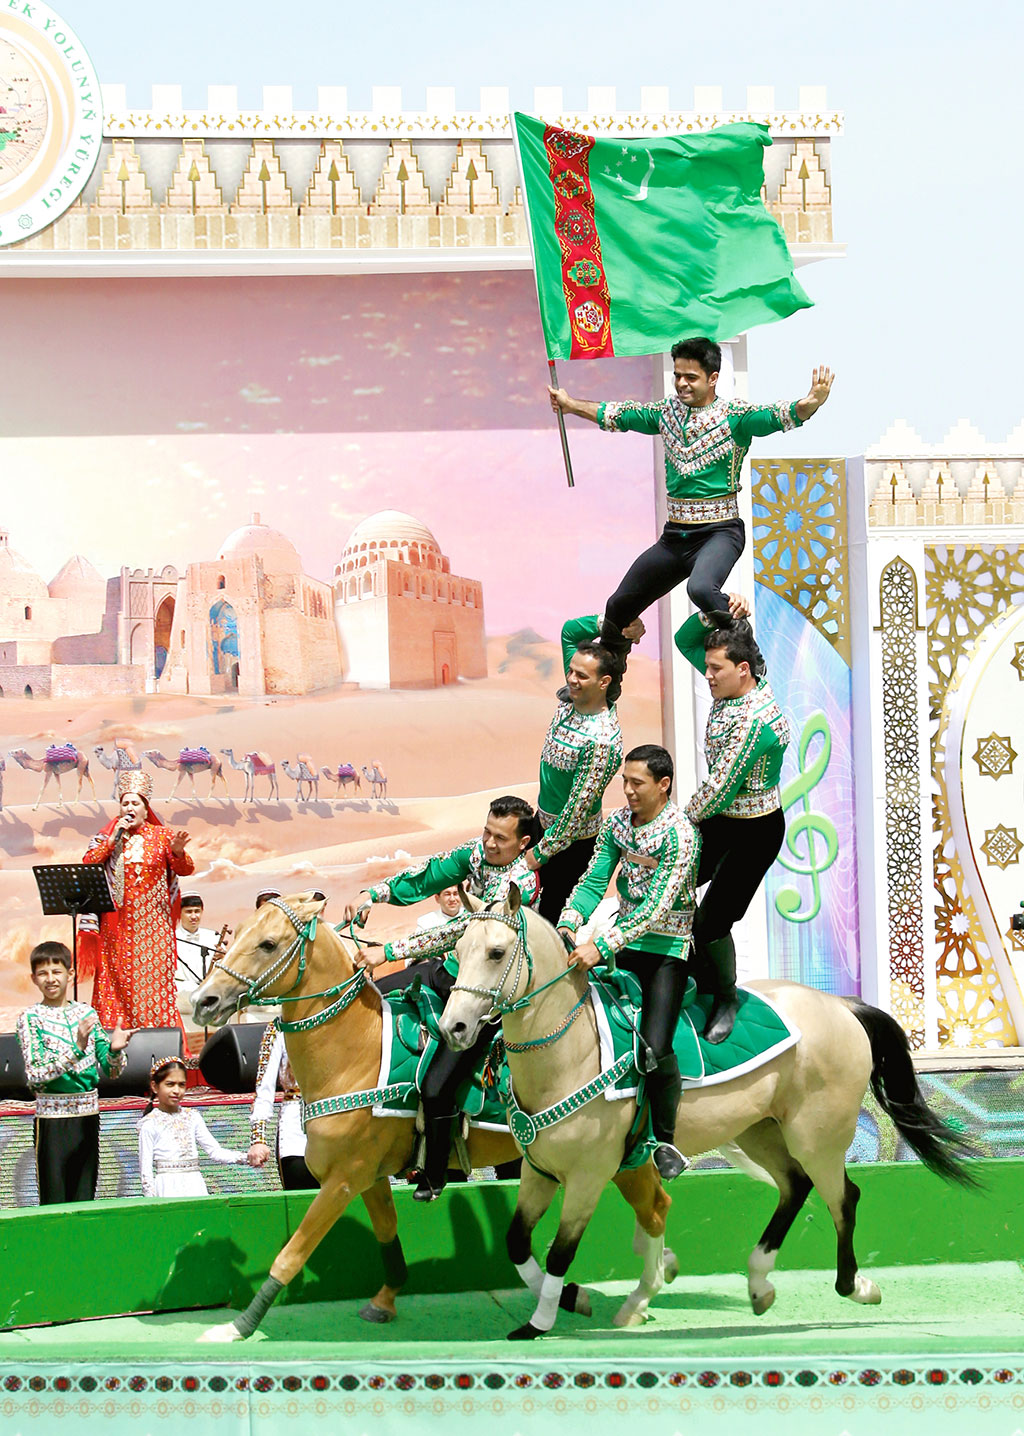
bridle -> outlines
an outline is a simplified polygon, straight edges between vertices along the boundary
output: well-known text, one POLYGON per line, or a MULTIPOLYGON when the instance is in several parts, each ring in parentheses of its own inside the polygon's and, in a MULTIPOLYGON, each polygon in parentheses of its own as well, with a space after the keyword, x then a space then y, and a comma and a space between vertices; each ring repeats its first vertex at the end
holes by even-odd
MULTIPOLYGON (((483 909, 468 914, 468 921, 494 921, 502 923, 515 933, 516 941, 495 986, 490 988, 457 983, 451 988, 452 993, 461 992, 483 997, 490 1001, 491 1007, 481 1020, 485 1023, 498 1023, 504 1017, 527 1007, 536 997, 568 976, 574 969, 568 966, 554 978, 531 991, 534 966, 526 935, 526 917, 524 908, 520 906, 514 914, 483 909), (504 996, 506 982, 514 966, 515 970, 511 988, 513 992, 518 989, 524 966, 526 970, 526 986, 522 996, 511 1000, 504 996)), ((548 1037, 521 1044, 505 1044, 508 1050, 522 1050, 550 1042, 563 1033, 584 1005, 587 995, 586 991, 559 1029, 548 1037)))
POLYGON ((284 1033, 305 1032, 324 1024, 351 1004, 368 981, 366 969, 360 966, 346 981, 311 995, 297 992, 306 972, 308 946, 315 940, 319 917, 316 913, 305 923, 282 898, 271 898, 267 902, 280 909, 290 921, 295 931, 295 937, 277 960, 265 971, 251 978, 230 968, 222 957, 212 964, 210 972, 217 968, 244 986, 245 992, 237 1006, 274 1006, 288 1002, 311 1001, 320 998, 337 998, 329 1006, 312 1016, 292 1022, 280 1018, 276 1020, 278 1028, 284 1033), (298 964, 295 982, 282 994, 269 994, 268 989, 288 971, 297 956, 298 964))

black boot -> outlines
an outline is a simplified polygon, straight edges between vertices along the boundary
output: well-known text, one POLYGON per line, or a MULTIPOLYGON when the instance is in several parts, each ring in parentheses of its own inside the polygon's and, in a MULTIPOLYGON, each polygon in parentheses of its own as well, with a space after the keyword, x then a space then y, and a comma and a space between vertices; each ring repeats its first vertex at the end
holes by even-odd
POLYGON ((625 672, 627 658, 632 646, 631 640, 627 639, 620 628, 616 624, 606 617, 603 622, 600 632, 599 642, 621 665, 622 672, 625 672))
POLYGON ((425 1156, 418 1183, 413 1194, 414 1201, 427 1202, 434 1201, 447 1184, 447 1174, 451 1143, 454 1113, 432 1114, 424 1111, 425 1156))
POLYGON ((674 1136, 677 1111, 682 1088, 677 1059, 673 1053, 658 1061, 656 1068, 648 1074, 646 1079, 653 1134, 657 1144, 652 1157, 663 1179, 669 1180, 679 1175, 688 1168, 689 1162, 674 1144, 674 1136))
POLYGON ((736 986, 736 968, 735 947, 731 933, 703 945, 703 953, 714 970, 714 1001, 704 1031, 704 1040, 711 1044, 717 1044, 725 1040, 731 1033, 738 1009, 736 986))

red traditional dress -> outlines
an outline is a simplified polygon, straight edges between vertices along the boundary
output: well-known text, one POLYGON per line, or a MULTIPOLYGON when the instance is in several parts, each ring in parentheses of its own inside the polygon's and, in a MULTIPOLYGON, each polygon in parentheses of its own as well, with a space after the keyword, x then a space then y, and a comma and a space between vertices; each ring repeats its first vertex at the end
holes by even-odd
POLYGON ((174 931, 181 911, 177 877, 193 874, 194 864, 188 853, 176 854, 171 851, 173 833, 147 810, 147 819, 137 831, 127 834, 119 846, 110 832, 98 834, 82 860, 87 864, 104 864, 107 870, 116 911, 101 916, 98 962, 92 1001, 102 1025, 109 1030, 119 1024, 125 1028, 182 1026, 174 980, 177 957, 174 931))

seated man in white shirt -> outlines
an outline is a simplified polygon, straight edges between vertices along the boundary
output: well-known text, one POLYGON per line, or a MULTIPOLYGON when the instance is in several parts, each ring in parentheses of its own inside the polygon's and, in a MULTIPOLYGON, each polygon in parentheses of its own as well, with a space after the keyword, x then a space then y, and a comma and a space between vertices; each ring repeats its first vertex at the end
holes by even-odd
POLYGON ((182 896, 180 921, 176 930, 177 958, 175 982, 180 993, 190 993, 204 978, 218 945, 218 934, 202 925, 204 906, 202 898, 198 894, 190 893, 182 896))

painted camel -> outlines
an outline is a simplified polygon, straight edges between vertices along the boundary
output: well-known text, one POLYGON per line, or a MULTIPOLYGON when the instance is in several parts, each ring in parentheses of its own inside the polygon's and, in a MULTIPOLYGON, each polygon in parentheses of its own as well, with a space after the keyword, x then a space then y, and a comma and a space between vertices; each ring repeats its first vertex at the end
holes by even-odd
POLYGON ((269 782, 268 798, 274 800, 280 799, 275 765, 266 752, 249 752, 241 760, 235 757, 232 748, 225 748, 220 751, 227 759, 230 767, 245 774, 245 790, 242 802, 255 802, 255 777, 266 777, 269 782))
POLYGON ((138 771, 142 769, 142 762, 131 746, 115 742, 113 755, 109 755, 101 745, 94 748, 95 757, 103 767, 113 772, 114 778, 112 796, 115 800, 118 795, 117 782, 121 772, 138 771))
POLYGON ((74 771, 78 774, 78 787, 75 801, 81 800, 83 780, 89 782, 94 801, 96 797, 95 786, 89 772, 89 760, 75 749, 72 744, 59 746, 50 746, 42 759, 35 759, 24 749, 11 750, 9 756, 22 768, 43 774, 43 781, 38 798, 33 806, 33 811, 38 808, 51 781, 56 781, 59 804, 65 807, 62 790, 62 775, 74 771))
POLYGON ((158 750, 145 750, 143 756, 158 768, 176 773, 177 777, 169 798, 175 797, 186 776, 191 783, 191 797, 196 798, 195 776, 197 772, 209 772, 211 780, 210 793, 212 798, 218 778, 223 785, 225 796, 229 796, 222 763, 219 758, 204 749, 182 749, 176 759, 168 758, 158 750))
POLYGON ((336 769, 325 767, 321 769, 322 776, 336 785, 336 796, 338 796, 352 784, 357 792, 361 791, 361 778, 356 768, 351 763, 341 763, 336 769))
POLYGON ((308 801, 318 797, 319 770, 309 754, 299 754, 294 769, 287 759, 281 761, 282 770, 287 777, 296 783, 296 801, 308 801), (306 789, 305 796, 302 789, 306 789))
POLYGON ((371 797, 376 798, 382 798, 387 796, 387 778, 380 764, 375 760, 370 767, 363 765, 362 774, 364 778, 371 786, 371 797))

